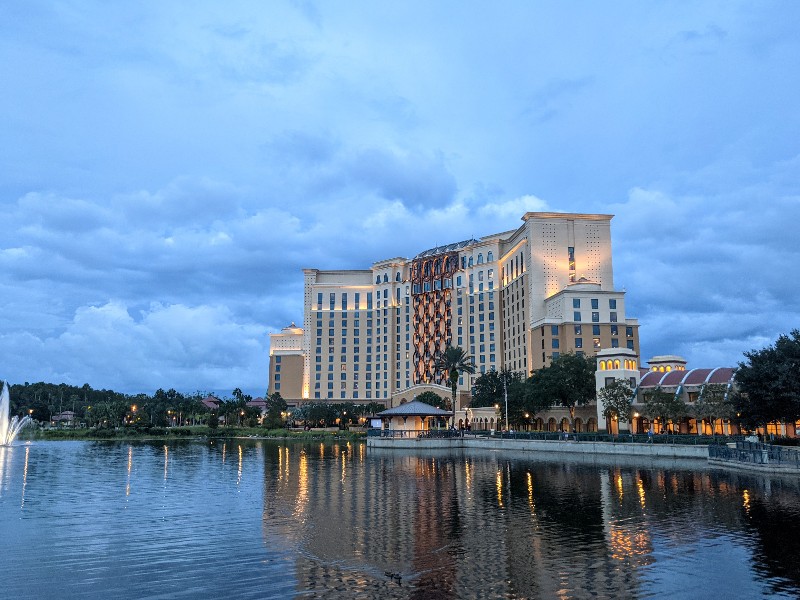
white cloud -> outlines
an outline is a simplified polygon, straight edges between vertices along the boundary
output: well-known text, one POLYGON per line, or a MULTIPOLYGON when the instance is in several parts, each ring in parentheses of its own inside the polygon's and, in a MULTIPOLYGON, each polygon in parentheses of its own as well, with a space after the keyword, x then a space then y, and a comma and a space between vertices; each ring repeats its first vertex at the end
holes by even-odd
POLYGON ((6 361, 6 369, 21 381, 57 381, 77 385, 85 384, 88 373, 92 375, 91 385, 133 393, 171 387, 188 392, 200 389, 228 391, 236 386, 263 394, 263 370, 267 362, 266 326, 242 323, 226 307, 210 305, 194 306, 153 304, 133 317, 125 303, 111 300, 103 305, 79 307, 59 335, 41 337, 25 331, 3 335, 0 339, 6 348, 13 347, 18 351, 6 361))

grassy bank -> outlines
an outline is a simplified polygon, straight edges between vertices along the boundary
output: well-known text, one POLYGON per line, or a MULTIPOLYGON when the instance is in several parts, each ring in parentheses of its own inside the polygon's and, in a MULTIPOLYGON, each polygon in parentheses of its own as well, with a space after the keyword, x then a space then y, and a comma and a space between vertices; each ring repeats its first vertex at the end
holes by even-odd
POLYGON ((281 429, 272 429, 240 427, 221 427, 213 429, 206 426, 164 428, 156 427, 85 428, 81 429, 41 429, 24 431, 19 439, 36 440, 104 440, 169 439, 212 438, 216 439, 235 438, 249 438, 321 441, 360 440, 366 437, 363 432, 320 430, 300 431, 281 429))

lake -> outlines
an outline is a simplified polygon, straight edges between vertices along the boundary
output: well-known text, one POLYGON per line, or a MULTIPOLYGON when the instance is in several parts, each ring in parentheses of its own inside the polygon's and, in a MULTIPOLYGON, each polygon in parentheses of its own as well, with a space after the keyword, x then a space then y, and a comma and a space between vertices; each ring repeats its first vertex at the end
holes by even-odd
POLYGON ((365 443, 294 443, 252 440, 155 442, 23 442, 0 450, 0 598, 626 598, 794 598, 800 596, 800 482, 796 479, 711 469, 701 461, 597 460, 490 451, 418 454, 408 451, 367 450, 365 443))

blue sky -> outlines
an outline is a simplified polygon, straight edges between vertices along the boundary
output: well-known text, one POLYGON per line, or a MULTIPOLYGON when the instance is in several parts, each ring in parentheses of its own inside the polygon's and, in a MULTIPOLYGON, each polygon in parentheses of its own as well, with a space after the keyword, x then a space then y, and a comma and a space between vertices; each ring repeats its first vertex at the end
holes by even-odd
POLYGON ((26 2, 0 4, 0 219, 0 340, 4 349, 1 378, 17 383, 40 380, 150 393, 159 387, 229 393, 236 386, 258 396, 267 388, 268 334, 302 318, 302 268, 365 268, 378 259, 412 255, 431 246, 516 228, 525 210, 613 213, 615 284, 626 290, 628 315, 640 318, 642 355, 683 354, 692 366, 736 365, 744 351, 764 346, 800 322, 798 227, 800 220, 800 4, 793 2, 434 3, 194 2, 26 2))

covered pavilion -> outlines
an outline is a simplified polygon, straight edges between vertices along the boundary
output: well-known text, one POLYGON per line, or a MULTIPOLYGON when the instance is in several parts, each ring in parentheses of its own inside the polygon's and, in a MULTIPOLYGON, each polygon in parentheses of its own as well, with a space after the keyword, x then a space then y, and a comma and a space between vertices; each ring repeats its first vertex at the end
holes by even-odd
POLYGON ((417 400, 413 400, 381 412, 376 415, 381 418, 383 429, 399 431, 425 431, 436 428, 437 424, 442 422, 446 424, 448 419, 454 417, 452 412, 437 408, 417 400))

